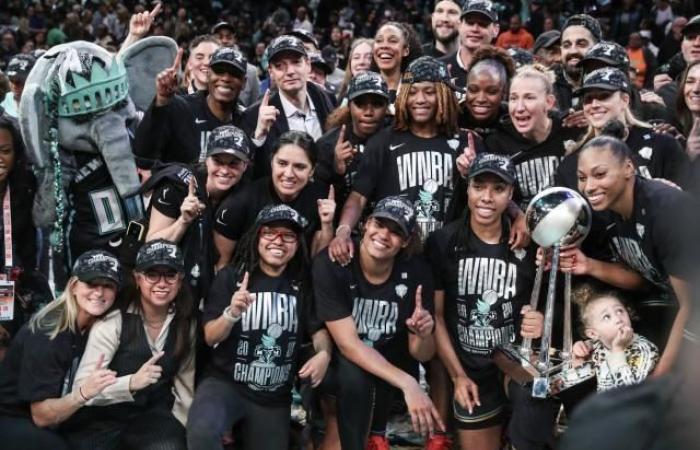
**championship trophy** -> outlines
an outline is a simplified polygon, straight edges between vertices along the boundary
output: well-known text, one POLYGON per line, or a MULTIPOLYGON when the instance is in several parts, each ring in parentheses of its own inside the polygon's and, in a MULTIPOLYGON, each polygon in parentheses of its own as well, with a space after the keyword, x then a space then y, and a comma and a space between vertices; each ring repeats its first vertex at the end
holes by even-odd
MULTIPOLYGON (((555 394, 591 378, 595 375, 591 363, 574 366, 572 351, 571 302, 571 273, 564 274, 564 320, 562 349, 558 350, 552 347, 551 341, 553 324, 556 287, 560 250, 561 246, 581 243, 590 230, 592 214, 589 205, 581 195, 571 189, 559 187, 553 187, 544 190, 534 197, 529 204, 526 213, 526 223, 533 240, 545 250, 545 257, 550 252, 552 266, 548 283, 543 332, 539 351, 533 351, 531 338, 524 338, 521 345, 511 344, 498 347, 494 352, 494 360, 501 370, 520 384, 532 383, 532 397, 543 398, 555 394)), ((530 304, 533 310, 537 309, 544 272, 544 262, 537 267, 530 304)))

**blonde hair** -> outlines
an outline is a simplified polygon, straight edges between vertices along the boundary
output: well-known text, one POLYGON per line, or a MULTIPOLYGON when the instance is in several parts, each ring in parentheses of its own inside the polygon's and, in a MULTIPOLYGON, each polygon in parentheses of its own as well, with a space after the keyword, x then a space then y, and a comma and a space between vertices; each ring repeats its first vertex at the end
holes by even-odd
MULTIPOLYGON (((459 106, 455 95, 451 88, 441 82, 434 82, 436 88, 437 98, 437 109, 434 121, 437 127, 439 133, 451 135, 457 132, 458 126, 457 126, 459 111, 459 106)), ((407 106, 407 102, 410 90, 411 84, 403 82, 400 86, 395 103, 395 122, 394 129, 401 131, 405 131, 409 130, 409 126, 412 121, 407 106)))
POLYGON ((611 298, 619 301, 621 305, 626 308, 631 319, 635 318, 633 312, 627 305, 619 291, 611 289, 598 289, 589 283, 584 283, 574 290, 572 297, 574 303, 578 306, 580 319, 584 328, 589 326, 589 321, 590 319, 588 315, 591 305, 604 298, 611 298))
POLYGON ((48 336, 53 339, 61 333, 68 330, 74 333, 78 333, 77 324, 79 309, 77 300, 72 291, 78 280, 77 276, 72 276, 68 281, 64 290, 59 297, 50 302, 35 314, 31 319, 29 323, 30 330, 34 333, 41 331, 45 331, 48 336))
MULTIPOLYGON (((359 45, 365 44, 369 45, 372 50, 374 46, 374 40, 369 38, 358 38, 353 41, 349 50, 348 55, 344 77, 341 85, 338 91, 337 97, 340 99, 345 97, 349 84, 349 83, 353 76, 351 68, 352 62, 352 57, 353 53, 359 45)), ((371 66, 372 57, 370 51, 370 64, 371 66)), ((369 67, 367 70, 371 70, 369 67)))
POLYGON ((545 91, 547 95, 554 95, 554 84, 556 77, 553 71, 541 64, 537 63, 525 65, 517 69, 511 81, 511 85, 516 80, 520 78, 538 79, 545 85, 545 91))

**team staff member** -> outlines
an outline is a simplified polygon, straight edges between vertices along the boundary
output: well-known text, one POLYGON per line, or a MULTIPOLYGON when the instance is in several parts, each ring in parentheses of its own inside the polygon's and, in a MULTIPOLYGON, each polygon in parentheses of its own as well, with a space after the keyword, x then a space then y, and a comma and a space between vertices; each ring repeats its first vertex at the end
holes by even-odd
POLYGON ((182 250, 185 263, 185 281, 197 299, 205 298, 209 287, 214 278, 217 257, 214 245, 213 230, 213 222, 217 208, 223 200, 236 191, 252 157, 252 152, 248 138, 243 131, 232 125, 217 127, 209 135, 207 145, 207 156, 203 165, 196 167, 193 171, 178 164, 162 169, 149 179, 146 189, 156 188, 151 205, 147 240, 164 239, 177 243, 182 250))
MULTIPOLYGON (((343 267, 331 261, 329 253, 323 252, 314 260, 313 273, 316 310, 319 319, 324 321, 339 351, 334 354, 327 379, 322 387, 325 392, 335 394, 341 447, 345 450, 365 450, 370 422, 374 419, 387 416, 394 387, 402 390, 415 431, 425 433, 444 428, 437 412, 428 397, 413 377, 396 366, 404 361, 406 345, 412 357, 421 361, 428 361, 434 354, 432 307, 432 280, 424 261, 412 255, 419 240, 416 228, 416 215, 411 203, 399 196, 389 196, 378 202, 363 229, 362 238, 358 246, 358 255, 349 266, 343 267)), ((387 445, 385 436, 371 437, 387 445)))
POLYGON ((87 369, 82 385, 72 384, 76 368, 85 348, 88 331, 95 321, 112 307, 121 281, 121 268, 118 260, 108 252, 90 250, 77 258, 72 273, 61 296, 46 305, 16 335, 6 356, 0 364, 0 429, 4 449, 11 450, 68 449, 64 441, 52 428, 67 420, 90 400, 116 381, 115 373, 111 370, 103 368, 100 360, 87 369))
POLYGON ((434 40, 423 45, 422 49, 424 55, 431 56, 437 58, 452 54, 458 50, 459 46, 459 27, 461 11, 461 4, 452 0, 437 0, 435 4, 431 17, 432 32, 434 40))
POLYGON ((92 368, 104 363, 116 376, 116 381, 88 401, 89 408, 83 409, 67 433, 71 447, 76 449, 109 448, 134 448, 185 449, 185 424, 194 389, 195 331, 195 303, 187 288, 182 289, 184 262, 180 250, 174 243, 164 240, 156 240, 144 244, 139 250, 133 275, 136 287, 125 292, 122 305, 93 326, 74 382, 81 387, 89 378, 92 368))
POLYGON ((244 114, 242 128, 247 132, 256 148, 254 171, 254 177, 259 178, 270 174, 270 160, 272 151, 277 147, 280 136, 287 131, 293 130, 307 133, 315 140, 322 136, 327 118, 333 108, 330 100, 321 87, 308 80, 311 69, 308 54, 301 40, 295 36, 283 35, 272 41, 267 50, 269 58, 268 72, 272 81, 279 90, 275 93, 265 92, 261 101, 248 108, 244 114))
POLYGON ((509 112, 509 120, 502 123, 497 130, 485 139, 486 147, 492 151, 509 156, 515 165, 517 180, 514 198, 524 211, 530 200, 543 189, 553 184, 555 172, 566 152, 564 141, 576 139, 579 131, 569 128, 563 128, 561 122, 553 111, 556 102, 553 85, 553 73, 544 67, 537 65, 520 67, 511 82, 508 104, 509 112))
POLYGON ((206 91, 208 88, 208 80, 209 66, 213 53, 219 48, 220 44, 218 40, 213 36, 209 35, 200 35, 191 40, 189 47, 189 55, 185 67, 185 75, 183 81, 186 84, 180 92, 183 94, 194 94, 200 91, 206 91))
POLYGON ((480 48, 486 45, 491 45, 499 33, 498 14, 493 3, 488 0, 468 0, 463 8, 460 16, 459 35, 459 49, 454 53, 441 59, 448 67, 456 85, 460 87, 466 87, 468 68, 471 63, 474 53, 480 48))
POLYGON ((367 71, 359 74, 351 79, 347 93, 348 105, 336 109, 329 118, 331 129, 318 140, 318 161, 314 175, 317 180, 328 185, 333 185, 336 197, 336 203, 342 205, 351 192, 361 159, 368 139, 372 136, 384 125, 388 107, 389 95, 386 83, 378 73, 367 71))
POLYGON ((190 413, 187 431, 189 449, 222 449, 221 437, 236 424, 242 424, 243 449, 277 450, 289 447, 291 392, 296 373, 316 387, 324 377, 330 358, 332 344, 327 332, 311 315, 312 293, 303 232, 305 220, 298 212, 286 205, 269 205, 261 211, 253 228, 247 232, 237 247, 233 262, 217 275, 204 308, 204 331, 207 344, 214 347, 211 364, 198 388, 190 413), (300 345, 307 334, 311 336, 316 353, 297 373, 297 363, 300 345))
MULTIPOLYGON (((689 281, 697 274, 696 249, 693 226, 698 223, 695 206, 691 197, 686 193, 660 182, 646 179, 636 175, 631 152, 624 142, 608 136, 600 136, 587 143, 579 154, 578 163, 578 179, 579 191, 584 194, 594 211, 612 211, 614 226, 608 230, 611 248, 616 259, 636 271, 662 294, 678 302, 678 310, 662 355, 654 372, 659 375, 669 372, 673 366, 677 356, 691 307, 689 281)), ((579 252, 563 256, 560 263, 563 269, 576 270, 579 265, 586 266, 586 258, 579 252)))
POLYGON ((137 156, 160 160, 164 162, 177 162, 189 164, 205 160, 207 136, 215 128, 228 124, 241 125, 243 108, 237 101, 245 82, 246 58, 236 49, 222 47, 217 49, 211 56, 207 78, 207 90, 184 96, 177 94, 178 84, 178 74, 182 52, 179 52, 172 67, 164 70, 156 77, 156 96, 152 105, 146 112, 136 131, 134 145, 134 152, 137 156))
POLYGON ((405 195, 417 212, 417 220, 425 238, 428 232, 441 227, 451 200, 455 178, 460 176, 460 170, 465 172, 472 154, 480 152, 475 143, 482 141, 471 133, 469 138, 457 129, 458 106, 445 64, 426 55, 412 62, 404 74, 396 105, 396 118, 394 126, 383 129, 369 140, 356 177, 352 191, 345 204, 335 238, 331 246, 331 258, 346 264, 352 255, 351 229, 358 223, 362 212, 367 205, 391 195, 405 195))
POLYGON ((273 204, 286 204, 310 219, 305 233, 311 245, 311 254, 315 254, 327 245, 333 237, 332 223, 335 212, 335 205, 333 188, 329 189, 312 180, 316 162, 316 147, 310 135, 296 131, 288 131, 279 138, 277 147, 272 154, 272 175, 256 180, 229 197, 220 205, 216 215, 214 241, 219 255, 218 270, 231 260, 237 242, 255 223, 257 216, 264 207, 273 204))
MULTIPOLYGON (((582 87, 574 94, 582 98, 584 116, 589 124, 588 130, 579 142, 580 147, 594 137, 600 135, 605 127, 612 121, 622 123, 624 140, 632 152, 633 160, 638 174, 647 178, 663 178, 681 186, 686 185, 689 160, 677 140, 666 134, 657 134, 650 125, 637 119, 630 109, 630 84, 625 73, 618 69, 610 67, 605 67, 589 73, 585 76, 582 87)), ((567 155, 557 170, 557 184, 576 189, 577 182, 575 169, 578 152, 567 155)))
POLYGON ((490 358, 493 348, 515 341, 518 333, 526 338, 539 338, 543 320, 541 313, 530 310, 528 303, 532 290, 535 268, 535 248, 531 246, 523 249, 511 250, 508 241, 510 221, 504 213, 511 199, 516 176, 513 164, 506 156, 483 153, 477 156, 469 170, 468 208, 460 218, 430 235, 426 245, 436 284, 435 298, 437 351, 452 380, 454 390, 452 406, 462 449, 493 450, 501 448, 501 438, 507 400, 504 392, 502 375, 490 358))

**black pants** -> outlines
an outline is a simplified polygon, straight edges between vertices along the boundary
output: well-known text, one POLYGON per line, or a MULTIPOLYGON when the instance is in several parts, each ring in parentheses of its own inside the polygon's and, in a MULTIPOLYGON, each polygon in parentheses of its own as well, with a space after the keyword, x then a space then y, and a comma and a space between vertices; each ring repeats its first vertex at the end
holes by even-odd
POLYGON ((72 450, 187 450, 185 429, 169 410, 154 409, 152 410, 130 414, 118 419, 106 420, 102 419, 91 421, 86 417, 72 428, 67 434, 67 439, 72 450))
MULTIPOLYGON (((371 424, 378 426, 383 422, 385 428, 396 389, 392 386, 365 371, 338 353, 334 353, 331 363, 321 388, 324 393, 334 395, 337 403, 337 417, 342 450, 364 450, 371 424), (372 421, 374 415, 378 420, 372 421)), ((372 430, 381 432, 385 430, 372 430)))
POLYGON ((243 441, 243 446, 236 446, 245 450, 280 450, 288 448, 290 429, 290 405, 272 406, 257 404, 240 394, 239 389, 233 382, 214 377, 206 377, 199 385, 189 412, 187 428, 187 438, 188 448, 195 450, 222 449, 222 436, 234 426, 240 425, 240 436, 243 441))
POLYGON ((62 437, 51 430, 37 427, 29 417, 0 417, 0 448, 7 450, 42 450, 46 449, 57 450, 68 450, 68 447, 62 437))

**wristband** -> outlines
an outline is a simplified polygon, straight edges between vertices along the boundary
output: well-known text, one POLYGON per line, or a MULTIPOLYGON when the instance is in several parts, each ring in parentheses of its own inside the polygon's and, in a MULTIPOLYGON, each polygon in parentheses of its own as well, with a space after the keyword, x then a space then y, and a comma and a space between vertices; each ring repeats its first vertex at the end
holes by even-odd
POLYGON ((228 322, 232 324, 234 324, 240 320, 240 316, 236 317, 231 314, 231 306, 229 305, 223 310, 222 317, 228 322))
POLYGON ((342 224, 338 226, 335 231, 335 236, 337 236, 340 230, 346 227, 351 234, 352 230, 350 226, 346 224, 342 224))

